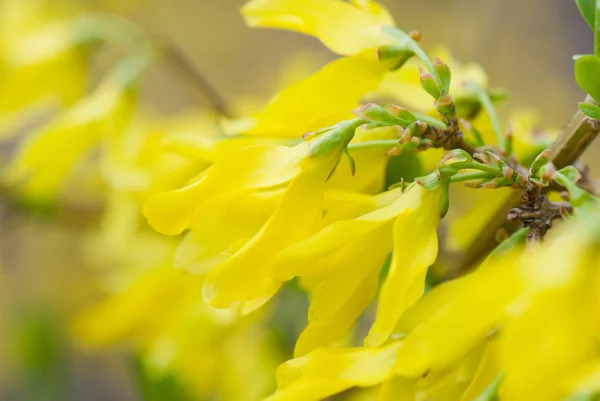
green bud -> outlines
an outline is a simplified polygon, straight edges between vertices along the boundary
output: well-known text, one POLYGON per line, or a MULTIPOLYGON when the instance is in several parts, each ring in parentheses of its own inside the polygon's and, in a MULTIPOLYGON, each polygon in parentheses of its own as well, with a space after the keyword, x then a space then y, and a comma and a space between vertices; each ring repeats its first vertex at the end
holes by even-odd
POLYGON ((451 69, 443 62, 437 57, 434 58, 433 65, 435 70, 440 79, 442 85, 441 89, 445 91, 445 92, 449 92, 451 81, 451 69))
POLYGON ((551 157, 550 150, 546 149, 537 156, 531 165, 529 171, 529 175, 532 177, 539 177, 539 173, 542 167, 549 163, 551 161, 551 157))
POLYGON ((411 50, 405 47, 389 45, 378 47, 377 52, 377 57, 380 62, 387 64, 390 71, 396 70, 402 67, 409 59, 413 57, 415 53, 411 50))
POLYGON ((449 152, 443 157, 438 165, 438 169, 445 169, 450 168, 458 171, 463 168, 468 168, 469 165, 474 163, 473 158, 465 151, 461 149, 456 149, 449 152))
POLYGON ((386 109, 390 114, 399 119, 405 121, 409 124, 414 122, 417 121, 417 117, 412 113, 404 108, 401 107, 393 104, 391 104, 386 106, 386 109))
POLYGON ((317 135, 315 140, 310 145, 308 156, 312 157, 324 155, 343 150, 354 137, 355 131, 358 127, 364 124, 364 121, 359 119, 349 120, 343 121, 317 135))
POLYGON ((423 68, 419 67, 420 81, 422 86, 424 90, 434 98, 439 99, 442 91, 435 79, 430 73, 426 72, 423 68))
POLYGON ((397 117, 393 115, 385 108, 379 105, 373 103, 369 103, 351 112, 361 119, 369 121, 379 123, 390 126, 396 125, 405 126, 409 125, 411 122, 397 117))

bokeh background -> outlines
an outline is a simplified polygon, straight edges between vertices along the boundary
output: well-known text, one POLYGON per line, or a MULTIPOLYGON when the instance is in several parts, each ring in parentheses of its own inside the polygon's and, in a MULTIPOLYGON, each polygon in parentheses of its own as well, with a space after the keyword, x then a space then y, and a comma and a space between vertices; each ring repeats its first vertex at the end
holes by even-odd
MULTIPOLYGON (((136 379, 134 363, 117 349, 96 353, 82 350, 73 343, 68 332, 70 321, 99 297, 95 282, 97 271, 89 266, 81 252, 83 234, 94 224, 95 212, 78 210, 75 217, 67 215, 55 220, 32 216, 5 200, 2 204, 0 230, 0 401, 43 401, 128 401, 141 400, 140 384, 136 379)), ((421 30, 425 49, 445 44, 459 60, 480 62, 487 71, 492 85, 505 87, 509 92, 508 102, 502 108, 535 108, 542 114, 544 126, 561 128, 573 113, 576 103, 584 96, 573 80, 572 59, 573 54, 589 52, 592 47, 592 34, 579 15, 573 0, 426 0, 418 1, 384 0, 403 30, 421 30)), ((245 26, 238 11, 244 0, 73 0, 71 6, 85 10, 119 14, 149 29, 172 42, 184 53, 227 103, 234 109, 244 99, 264 99, 271 95, 279 79, 284 79, 283 69, 292 62, 305 73, 314 71, 334 57, 314 39, 288 32, 250 29, 245 26)), ((207 99, 182 76, 168 66, 158 65, 152 69, 144 80, 143 102, 146 107, 168 112, 175 112, 207 105, 207 99)), ((100 72, 112 58, 110 51, 95 58, 94 68, 100 72)), ((46 3, 69 4, 66 0, 47 0, 46 3)))

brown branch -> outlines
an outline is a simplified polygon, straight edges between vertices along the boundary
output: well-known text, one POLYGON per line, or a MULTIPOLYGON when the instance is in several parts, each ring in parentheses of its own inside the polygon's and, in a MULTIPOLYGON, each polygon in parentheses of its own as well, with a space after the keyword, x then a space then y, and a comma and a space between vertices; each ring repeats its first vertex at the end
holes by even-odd
POLYGON ((164 37, 153 33, 152 36, 153 40, 159 47, 165 60, 173 67, 177 68, 181 74, 194 84, 194 85, 217 113, 226 117, 233 117, 225 101, 209 81, 194 64, 192 60, 172 41, 164 37))
MULTIPOLYGON (((453 255, 451 262, 444 266, 440 266, 437 271, 442 280, 445 280, 462 275, 470 269, 497 245, 496 236, 499 229, 510 228, 511 223, 507 221, 507 213, 520 203, 521 191, 514 191, 503 205, 499 207, 491 220, 486 224, 481 232, 475 237, 477 239, 464 254, 453 255)), ((575 162, 598 135, 600 131, 600 122, 586 117, 578 110, 554 143, 550 150, 551 159, 555 166, 559 169, 575 162)), ((592 99, 588 96, 584 102, 593 103, 592 99)))

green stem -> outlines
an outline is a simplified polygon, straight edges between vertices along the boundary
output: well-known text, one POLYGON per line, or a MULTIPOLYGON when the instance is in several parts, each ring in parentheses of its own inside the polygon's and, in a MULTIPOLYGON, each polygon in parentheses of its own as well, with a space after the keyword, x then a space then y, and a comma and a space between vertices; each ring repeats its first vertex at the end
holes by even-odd
POLYGON ((482 171, 475 171, 473 172, 468 172, 458 173, 454 175, 450 178, 450 182, 453 183, 467 181, 471 180, 484 179, 493 178, 497 175, 482 171))
POLYGON ((398 145, 398 139, 390 139, 388 140, 376 140, 363 142, 351 143, 348 146, 348 150, 354 151, 355 150, 360 150, 378 148, 389 148, 398 145))
POLYGON ((594 37, 594 45, 595 55, 600 58, 600 0, 596 0, 595 18, 594 37))
POLYGON ((469 82, 468 84, 471 89, 475 94, 485 110, 488 114, 499 146, 506 154, 508 156, 511 149, 510 148, 503 134, 502 128, 494 107, 490 98, 488 94, 482 87, 477 84, 473 82, 469 82))
POLYGON ((498 176, 500 172, 498 168, 493 166, 488 165, 475 161, 471 161, 473 162, 469 162, 467 167, 466 168, 474 169, 486 172, 495 176, 498 176))

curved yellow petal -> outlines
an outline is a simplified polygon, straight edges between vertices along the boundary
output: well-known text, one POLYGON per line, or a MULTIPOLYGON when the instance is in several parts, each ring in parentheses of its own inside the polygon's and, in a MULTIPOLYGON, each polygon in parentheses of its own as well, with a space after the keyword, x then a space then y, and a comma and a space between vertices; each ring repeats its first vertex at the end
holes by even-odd
POLYGON ((366 346, 379 346, 387 340, 404 311, 411 306, 423 295, 427 270, 436 259, 438 250, 437 227, 439 223, 442 194, 442 190, 429 191, 417 184, 404 195, 407 199, 414 193, 414 205, 396 218, 394 225, 394 252, 390 269, 381 290, 376 318, 365 341, 366 346))
POLYGON ((387 39, 381 29, 382 25, 393 25, 393 21, 384 7, 373 1, 354 1, 350 3, 340 0, 251 0, 242 9, 242 13, 248 25, 252 27, 265 27, 292 30, 317 37, 323 44, 334 52, 341 55, 352 55, 360 53, 368 49, 374 49, 380 45, 386 43, 387 39))
POLYGON ((289 361, 279 367, 277 374, 278 384, 278 391, 266 400, 271 401, 316 401, 355 386, 364 387, 373 386, 390 378, 400 343, 395 343, 378 349, 319 349, 303 357, 289 361))
MULTIPOLYGON (((522 287, 517 278, 517 269, 512 256, 496 260, 488 260, 482 269, 460 280, 457 285, 449 288, 442 286, 435 288, 424 297, 423 302, 432 297, 447 303, 438 305, 437 312, 430 306, 426 311, 434 312, 432 316, 422 322, 406 337, 400 350, 396 370, 397 374, 408 377, 418 377, 431 370, 442 370, 458 360, 488 335, 506 316, 506 308, 519 292, 522 287), (453 292, 455 297, 448 298, 453 292), (442 297, 438 292, 443 292, 442 297)), ((418 302, 414 308, 420 307, 418 302)))
POLYGON ((225 154, 195 182, 181 189, 157 194, 153 196, 145 203, 143 211, 150 225, 158 232, 169 235, 177 235, 189 227, 198 212, 206 201, 216 196, 236 192, 242 192, 248 189, 263 189, 275 187, 288 182, 301 171, 301 161, 305 158, 308 148, 308 143, 303 143, 293 147, 289 147, 273 145, 253 146, 234 150, 225 154))
POLYGON ((208 200, 198 213, 190 229, 178 247, 174 262, 175 268, 182 268, 194 274, 204 274, 214 267, 222 263, 230 256, 238 251, 256 234, 267 220, 281 199, 284 191, 280 189, 274 191, 252 192, 244 195, 228 194, 208 200), (243 209, 238 205, 244 205, 243 209))
POLYGON ((384 382, 381 386, 376 401, 414 401, 416 398, 416 380, 396 376, 384 382))
POLYGON ((27 137, 20 146, 6 172, 9 181, 22 185, 24 195, 39 198, 50 198, 55 196, 76 162, 105 137, 122 134, 130 120, 135 103, 131 92, 111 85, 104 85, 89 97, 78 103, 47 125, 27 137))
POLYGON ((350 111, 358 106, 362 97, 376 88, 385 71, 385 67, 374 58, 355 56, 335 60, 313 75, 279 92, 261 112, 254 116, 254 124, 252 128, 242 133, 246 135, 252 135, 277 138, 299 138, 304 134, 332 125, 351 116, 350 111))
POLYGON ((324 183, 333 165, 333 161, 328 161, 309 166, 290 182, 281 201, 271 217, 258 233, 238 252, 222 264, 217 266, 208 273, 203 289, 204 299, 210 304, 217 307, 231 307, 243 302, 272 295, 280 284, 280 280, 273 280, 268 274, 269 264, 280 250, 293 243, 303 240, 314 232, 321 218, 324 183))
POLYGON ((353 247, 344 248, 344 258, 338 261, 340 268, 330 273, 312 292, 312 299, 308 315, 308 325, 298 338, 294 352, 295 357, 301 356, 317 348, 335 343, 341 340, 349 334, 356 320, 368 305, 375 294, 377 288, 380 270, 386 258, 388 249, 384 248, 377 258, 377 250, 370 246, 362 246, 360 243, 353 247))

